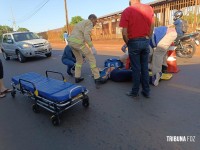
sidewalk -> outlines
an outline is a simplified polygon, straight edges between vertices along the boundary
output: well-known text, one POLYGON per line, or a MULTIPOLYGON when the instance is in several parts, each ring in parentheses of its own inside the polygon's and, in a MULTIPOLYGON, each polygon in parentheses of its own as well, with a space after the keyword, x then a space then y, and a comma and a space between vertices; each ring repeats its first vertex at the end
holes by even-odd
MULTIPOLYGON (((119 56, 123 54, 123 51, 122 53, 121 48, 124 43, 122 39, 116 39, 114 40, 97 40, 93 41, 94 46, 97 50, 98 54, 103 55, 112 55, 119 56)), ((60 50, 64 50, 65 46, 66 45, 64 41, 62 42, 57 43, 51 42, 51 44, 53 48, 53 49, 58 50, 58 49, 60 50)), ((194 56, 200 56, 200 46, 196 46, 196 51, 194 56)))

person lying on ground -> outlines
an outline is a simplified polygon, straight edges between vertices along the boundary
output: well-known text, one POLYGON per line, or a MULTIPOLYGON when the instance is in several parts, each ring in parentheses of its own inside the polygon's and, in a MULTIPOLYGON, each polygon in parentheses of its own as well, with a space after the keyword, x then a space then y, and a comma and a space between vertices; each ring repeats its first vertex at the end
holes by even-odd
MULTIPOLYGON (((149 64, 149 70, 152 70, 153 75, 152 80, 152 84, 156 86, 159 84, 160 77, 162 76, 162 72, 166 72, 167 68, 167 53, 168 49, 170 46, 175 40, 177 36, 176 30, 173 28, 169 28, 165 26, 159 26, 161 27, 156 27, 155 26, 154 31, 150 40, 150 45, 149 64)), ((127 60, 129 59, 128 54, 126 54, 127 50, 127 46, 123 44, 122 51, 126 53, 124 55, 120 57, 120 60, 126 62, 126 69, 129 69, 130 65, 131 64, 127 64, 131 61, 127 60)))

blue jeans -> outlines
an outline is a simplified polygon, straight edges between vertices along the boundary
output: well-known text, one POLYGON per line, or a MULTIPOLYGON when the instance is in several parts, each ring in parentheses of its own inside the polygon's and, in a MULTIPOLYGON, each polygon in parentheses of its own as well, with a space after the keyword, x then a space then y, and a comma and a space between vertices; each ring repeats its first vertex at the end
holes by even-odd
POLYGON ((75 64, 75 62, 69 59, 62 59, 62 63, 68 66, 67 71, 69 73, 71 73, 71 69, 75 64))
POLYGON ((137 39, 129 40, 128 43, 128 50, 131 64, 132 72, 133 83, 132 90, 132 94, 137 95, 138 95, 139 91, 140 81, 142 85, 142 92, 146 94, 147 95, 149 95, 150 90, 149 81, 148 63, 149 51, 150 53, 149 44, 149 40, 144 38, 139 38, 141 39, 137 39))

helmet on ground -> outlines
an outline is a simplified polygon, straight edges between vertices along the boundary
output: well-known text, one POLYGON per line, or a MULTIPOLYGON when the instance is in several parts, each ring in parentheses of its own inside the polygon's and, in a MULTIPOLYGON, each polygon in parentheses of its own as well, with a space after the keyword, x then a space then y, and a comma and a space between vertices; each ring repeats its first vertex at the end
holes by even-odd
POLYGON ((183 12, 179 10, 175 12, 174 15, 174 20, 181 18, 183 16, 183 12))

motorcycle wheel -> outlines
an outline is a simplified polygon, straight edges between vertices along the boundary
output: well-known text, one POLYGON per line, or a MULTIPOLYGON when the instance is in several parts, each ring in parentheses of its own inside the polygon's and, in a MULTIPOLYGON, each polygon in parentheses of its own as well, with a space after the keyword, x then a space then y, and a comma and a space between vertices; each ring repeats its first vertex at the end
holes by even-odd
POLYGON ((178 57, 185 58, 192 58, 192 57, 194 54, 196 50, 196 47, 194 42, 192 41, 188 42, 183 42, 182 45, 183 45, 183 49, 181 49, 177 48, 176 50, 176 54, 178 57))

